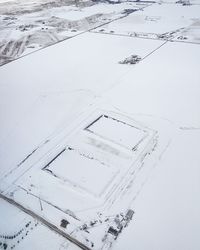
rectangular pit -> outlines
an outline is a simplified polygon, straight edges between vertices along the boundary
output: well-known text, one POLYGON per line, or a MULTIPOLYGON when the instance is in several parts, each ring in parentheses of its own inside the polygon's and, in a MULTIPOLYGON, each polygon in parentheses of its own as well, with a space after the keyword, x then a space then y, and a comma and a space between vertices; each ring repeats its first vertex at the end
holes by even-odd
POLYGON ((97 197, 100 197, 116 176, 119 171, 115 168, 109 167, 104 164, 98 160, 88 155, 85 155, 74 149, 68 147, 59 152, 43 169, 45 171, 76 188, 81 189, 97 197))
POLYGON ((112 142, 128 149, 131 150, 141 141, 146 137, 147 133, 145 130, 133 125, 131 125, 123 121, 111 117, 107 115, 101 115, 89 125, 84 129, 88 131, 95 134, 104 139, 112 142))

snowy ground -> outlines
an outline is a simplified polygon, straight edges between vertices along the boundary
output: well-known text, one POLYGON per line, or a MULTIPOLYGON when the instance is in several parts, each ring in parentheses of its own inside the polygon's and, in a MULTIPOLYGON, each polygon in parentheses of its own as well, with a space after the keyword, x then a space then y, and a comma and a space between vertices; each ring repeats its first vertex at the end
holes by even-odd
POLYGON ((84 2, 78 8, 72 3, 63 1, 52 5, 47 1, 5 1, 0 1, 2 47, 0 58, 2 64, 8 63, 0 67, 0 118, 1 122, 0 143, 0 188, 1 192, 0 205, 0 249, 53 249, 74 249, 79 248, 65 239, 71 239, 83 249, 135 249, 139 250, 200 249, 199 233, 200 229, 199 213, 200 207, 199 191, 200 187, 199 153, 200 143, 200 89, 199 84, 200 46, 199 42, 200 2, 191 0, 191 5, 173 2, 145 3, 127 2, 116 4, 84 2), (135 211, 132 221, 126 225, 128 208, 135 211), (120 64, 135 55, 140 59, 132 64, 120 64), (117 239, 109 231, 110 226, 119 231, 123 228, 117 239), (61 225, 62 218, 70 222, 65 229, 61 225), (32 229, 27 235, 26 225, 29 221, 32 229), (19 44, 21 38, 23 46, 16 50, 15 44, 19 44), (12 62, 6 63, 26 54, 28 55, 12 62), (30 54, 29 53, 47 46, 46 48, 30 54), (68 37, 72 37, 60 43, 56 43, 68 37), (75 24, 76 30, 68 24, 75 24))
POLYGON ((18 1, 2 3, 0 1, 0 27, 1 31, 0 36, 0 65, 6 63, 22 56, 58 42, 78 35, 90 29, 101 26, 103 24, 127 15, 126 9, 132 10, 136 10, 147 5, 137 5, 134 3, 124 3, 115 5, 111 5, 103 3, 99 4, 95 4, 91 1, 82 1, 76 6, 74 1, 62 1, 58 2, 42 1, 38 2, 32 1, 26 1, 18 1))
POLYGON ((149 39, 158 39, 182 41, 192 43, 200 43, 199 36, 200 38, 200 18, 199 20, 200 5, 193 5, 187 6, 171 4, 166 3, 162 4, 154 4, 146 8, 142 11, 138 11, 134 14, 126 17, 121 20, 117 20, 94 30, 91 31, 96 32, 117 35, 128 36, 144 38, 149 39))
POLYGON ((80 249, 75 246, 67 242, 61 237, 57 234, 54 233, 37 221, 20 210, 6 202, 1 200, 0 208, 1 214, 0 233, 1 231, 0 240, 0 249, 43 249, 41 250, 50 249, 65 249, 68 245, 70 250, 75 250, 80 249), (10 240, 6 239, 6 237, 10 237, 10 240))

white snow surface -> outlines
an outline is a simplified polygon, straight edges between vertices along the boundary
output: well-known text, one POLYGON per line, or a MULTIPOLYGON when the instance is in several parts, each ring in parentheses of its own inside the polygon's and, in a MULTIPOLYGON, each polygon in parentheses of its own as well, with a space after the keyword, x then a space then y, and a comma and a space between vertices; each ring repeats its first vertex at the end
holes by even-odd
MULTIPOLYGON (((200 200, 199 196, 200 184, 199 152, 200 144, 200 80, 199 67, 200 63, 199 2, 194 0, 190 6, 183 6, 172 1, 154 3, 141 10, 114 21, 90 32, 89 31, 62 42, 23 57, 0 67, 0 190, 2 194, 15 200, 57 226, 62 218, 71 219, 69 227, 63 230, 90 247, 95 241, 95 249, 107 249, 100 236, 104 234, 113 216, 130 208, 135 211, 133 219, 112 244, 112 249, 141 250, 200 250, 200 244, 200 200), (162 39, 150 36, 130 36, 131 31, 140 34, 152 33, 157 35, 176 31, 171 37, 162 39), (118 63, 131 55, 141 56, 141 61, 134 65, 123 65, 118 63), (80 227, 89 222, 93 218, 98 219, 97 225, 88 232, 80 231, 80 227), (94 123, 100 114, 103 117, 94 123), (112 116, 110 121, 105 115, 112 116), (64 149, 63 153, 58 156, 59 152, 64 149)), ((75 245, 51 231, 34 218, 0 198, 0 242, 9 242, 1 236, 16 234, 23 227, 25 231, 18 233, 24 235, 27 229, 25 225, 30 221, 33 226, 31 233, 17 244, 14 239, 9 245, 16 244, 16 248, 21 250, 30 249, 79 249, 75 245)), ((66 7, 70 19, 77 20, 100 12, 107 13, 119 11, 120 5, 97 4, 79 11, 75 6, 67 6, 59 13, 62 18, 66 7)), ((51 13, 51 9, 45 11, 51 13)))

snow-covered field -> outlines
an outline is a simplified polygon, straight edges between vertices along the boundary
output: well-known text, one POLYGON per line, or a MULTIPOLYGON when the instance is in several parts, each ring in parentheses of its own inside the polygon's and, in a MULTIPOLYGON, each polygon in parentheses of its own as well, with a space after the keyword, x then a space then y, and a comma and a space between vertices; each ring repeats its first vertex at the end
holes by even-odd
POLYGON ((0 231, 1 233, 0 237, 0 241, 3 245, 0 245, 0 249, 60 249, 64 250, 66 246, 71 250, 75 250, 80 249, 74 245, 70 245, 70 243, 66 242, 62 237, 55 233, 51 231, 36 220, 26 214, 22 211, 6 202, 3 200, 1 200, 1 216, 0 231), (9 237, 9 244, 7 244, 7 239, 4 237, 9 237))
POLYGON ((200 141, 200 76, 199 72, 200 58, 200 33, 199 29, 200 15, 200 2, 192 0, 190 5, 173 1, 161 2, 134 2, 110 3, 78 2, 79 6, 75 6, 75 2, 21 1, 0 1, 0 37, 2 44, 0 48, 0 62, 6 65, 0 66, 0 118, 1 122, 0 143, 0 249, 53 249, 86 249, 167 250, 171 249, 192 250, 200 250, 199 232, 200 228, 200 201, 199 197, 200 183, 199 155, 200 141))
POLYGON ((60 41, 68 39, 83 33, 90 29, 101 26, 103 24, 127 15, 126 10, 138 10, 141 6, 134 3, 123 3, 115 5, 110 5, 105 3, 95 4, 91 1, 80 1, 75 7, 75 1, 71 1, 67 0, 54 2, 46 1, 23 1, 0 3, 0 27, 1 31, 0 36, 0 65, 4 64, 15 59, 43 48, 54 44, 60 41))
POLYGON ((110 23, 99 28, 94 29, 93 32, 97 32, 109 34, 126 36, 139 37, 149 39, 160 39, 167 40, 172 39, 172 40, 197 43, 200 43, 199 39, 200 35, 200 18, 199 20, 200 5, 193 5, 187 6, 171 4, 166 3, 162 4, 158 3, 150 6, 142 11, 139 11, 124 18, 110 23))

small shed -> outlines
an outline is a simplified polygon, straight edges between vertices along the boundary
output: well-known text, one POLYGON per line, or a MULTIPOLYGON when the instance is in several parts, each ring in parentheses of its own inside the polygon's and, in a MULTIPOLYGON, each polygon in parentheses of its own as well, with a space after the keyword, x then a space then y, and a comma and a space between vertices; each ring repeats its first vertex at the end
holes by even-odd
POLYGON ((129 209, 126 214, 125 217, 127 221, 128 221, 132 220, 133 214, 134 216, 134 211, 130 209, 129 209))
POLYGON ((69 223, 66 219, 62 219, 60 225, 61 227, 66 228, 69 223))
POLYGON ((109 233, 115 236, 116 237, 117 237, 119 233, 118 230, 114 229, 113 227, 109 227, 108 232, 109 233))

